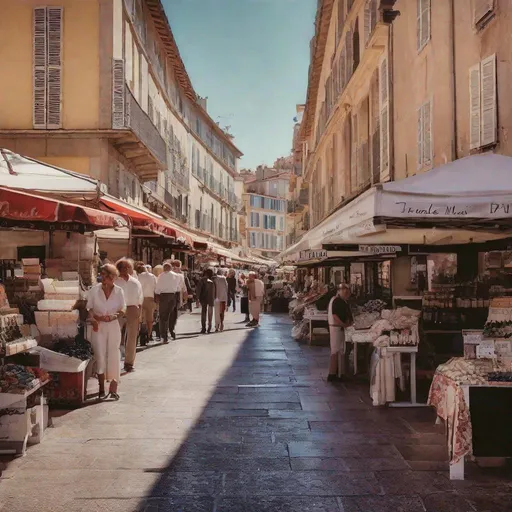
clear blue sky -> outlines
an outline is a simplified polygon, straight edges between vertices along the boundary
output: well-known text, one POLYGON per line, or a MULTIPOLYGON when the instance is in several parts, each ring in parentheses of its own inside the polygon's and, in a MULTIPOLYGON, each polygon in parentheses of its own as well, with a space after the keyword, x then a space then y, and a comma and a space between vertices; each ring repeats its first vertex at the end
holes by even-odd
POLYGON ((313 34, 317 0, 163 0, 169 20, 181 54, 196 91, 200 96, 208 96, 208 113, 223 126, 230 125, 236 144, 244 154, 240 167, 253 168, 262 163, 272 164, 277 157, 289 155, 291 147, 296 104, 305 102, 309 61, 309 42, 313 34))

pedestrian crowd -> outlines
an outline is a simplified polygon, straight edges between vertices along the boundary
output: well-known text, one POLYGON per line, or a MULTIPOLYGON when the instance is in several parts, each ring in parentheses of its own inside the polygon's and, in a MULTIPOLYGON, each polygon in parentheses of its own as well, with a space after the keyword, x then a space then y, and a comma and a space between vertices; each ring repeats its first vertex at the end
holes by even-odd
POLYGON ((242 272, 237 278, 234 270, 219 269, 215 272, 210 268, 206 269, 201 277, 190 279, 182 267, 181 260, 168 260, 153 268, 141 261, 134 263, 132 259, 122 258, 116 264, 106 263, 100 268, 99 283, 91 288, 88 294, 87 308, 93 333, 91 341, 95 356, 99 387, 99 398, 119 400, 118 388, 121 372, 120 348, 124 353, 124 372, 134 372, 137 344, 139 340, 143 346, 151 339, 154 332, 163 344, 169 344, 169 336, 175 341, 179 309, 191 311, 195 295, 196 304, 201 310, 201 334, 211 333, 213 327, 212 322, 215 317, 215 333, 224 331, 225 312, 231 307, 235 313, 237 291, 241 292, 240 309, 246 316, 247 327, 258 327, 265 287, 255 272, 249 272, 247 277, 242 272), (105 392, 105 382, 109 382, 109 391, 105 392))

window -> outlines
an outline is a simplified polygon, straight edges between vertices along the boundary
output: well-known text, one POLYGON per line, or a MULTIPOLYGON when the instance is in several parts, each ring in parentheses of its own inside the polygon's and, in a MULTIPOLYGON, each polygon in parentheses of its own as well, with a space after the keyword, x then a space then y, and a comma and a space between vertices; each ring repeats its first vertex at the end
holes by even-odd
POLYGON ((280 216, 279 221, 279 229, 280 231, 284 231, 284 217, 282 216, 280 216))
POLYGON ((197 116, 196 121, 196 132, 201 138, 201 121, 197 116))
POLYGON ((497 142, 497 104, 496 100, 497 96, 496 85, 496 55, 493 54, 474 66, 469 70, 470 92, 470 149, 474 149, 490 145, 497 142))
POLYGON ((370 38, 377 23, 378 9, 377 0, 367 0, 365 5, 364 18, 364 35, 365 45, 367 45, 370 38))
MULTIPOLYGON (((61 128, 61 112, 62 54, 63 9, 59 7, 43 7, 34 9, 33 22, 33 128, 38 129, 56 129, 61 128)), ((114 77, 123 77, 124 73, 121 60, 120 74, 114 68, 114 77)))
POLYGON ((250 233, 250 245, 252 248, 256 248, 257 247, 256 240, 256 233, 252 231, 250 233))
POLYGON ((426 45, 430 39, 430 8, 431 10, 430 0, 417 0, 417 48, 418 52, 422 50, 426 45))
POLYGON ((379 74, 380 100, 380 167, 382 175, 385 176, 388 174, 389 166, 389 126, 388 103, 388 68, 387 59, 384 59, 380 65, 379 74))
POLYGON ((482 28, 495 14, 494 7, 495 9, 495 0, 474 0, 474 9, 473 13, 474 17, 474 23, 478 28, 482 28))
POLYGON ((428 99, 418 110, 418 160, 417 164, 418 170, 432 165, 432 101, 428 99))
POLYGON ((251 218, 250 216, 251 223, 251 227, 260 227, 260 223, 259 220, 260 218, 259 213, 255 212, 251 212, 251 218))

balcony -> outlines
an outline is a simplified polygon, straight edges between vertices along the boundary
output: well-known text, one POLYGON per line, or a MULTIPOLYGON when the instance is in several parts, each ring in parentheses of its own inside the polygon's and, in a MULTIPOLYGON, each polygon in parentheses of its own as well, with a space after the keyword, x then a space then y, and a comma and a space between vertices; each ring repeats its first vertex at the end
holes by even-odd
POLYGON ((119 136, 114 139, 114 146, 128 161, 132 163, 139 177, 144 181, 156 180, 159 171, 167 169, 167 156, 166 145, 164 140, 148 115, 143 111, 127 86, 125 86, 125 128, 119 131, 119 136))
POLYGON ((179 172, 174 172, 169 174, 171 182, 175 185, 186 191, 190 190, 189 176, 187 174, 177 173, 179 172))

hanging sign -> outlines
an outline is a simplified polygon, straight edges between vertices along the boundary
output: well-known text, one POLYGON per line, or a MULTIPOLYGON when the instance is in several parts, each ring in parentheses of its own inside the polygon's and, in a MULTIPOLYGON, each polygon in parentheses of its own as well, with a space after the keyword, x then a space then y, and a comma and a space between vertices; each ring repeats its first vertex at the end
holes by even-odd
POLYGON ((359 251, 363 253, 375 255, 388 254, 394 254, 402 250, 402 246, 388 245, 359 245, 359 251))
POLYGON ((327 251, 325 250, 307 250, 305 251, 300 251, 299 260, 300 261, 316 259, 322 259, 327 258, 327 251))

